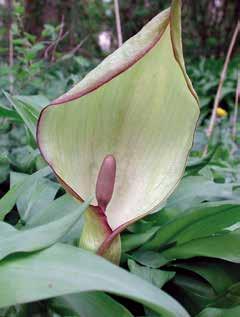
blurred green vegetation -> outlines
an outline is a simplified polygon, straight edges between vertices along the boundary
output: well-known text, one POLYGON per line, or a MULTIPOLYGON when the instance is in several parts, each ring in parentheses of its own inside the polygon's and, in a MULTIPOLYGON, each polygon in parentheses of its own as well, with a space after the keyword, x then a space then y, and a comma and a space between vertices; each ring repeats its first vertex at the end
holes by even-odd
MULTIPOLYGON (((103 58, 117 48, 117 41, 113 0, 71 0, 67 1, 59 0, 36 1, 22 0, 18 1, 8 0, 1 0, 0 5, 0 87, 15 94, 34 94, 42 92, 51 99, 62 93, 79 80, 103 58)), ((218 59, 220 65, 225 55, 240 12, 240 4, 238 0, 203 0, 199 1, 189 0, 184 0, 182 14, 184 56, 192 67, 195 63, 197 68, 202 58, 213 60, 214 66, 210 66, 212 62, 206 63, 211 67, 210 71, 219 75, 219 69, 215 60, 218 59)), ((159 12, 170 5, 171 0, 141 0, 123 1, 119 0, 123 39, 126 40, 138 31, 142 26, 159 12)), ((234 48, 234 57, 239 53, 239 45, 234 48)))

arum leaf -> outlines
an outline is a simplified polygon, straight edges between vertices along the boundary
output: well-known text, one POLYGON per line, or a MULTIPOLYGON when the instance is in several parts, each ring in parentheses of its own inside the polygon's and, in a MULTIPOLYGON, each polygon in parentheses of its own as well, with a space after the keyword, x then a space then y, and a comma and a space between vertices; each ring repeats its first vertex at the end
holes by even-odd
POLYGON ((162 270, 145 267, 139 265, 134 261, 129 259, 128 264, 129 268, 132 273, 148 281, 159 288, 160 288, 175 276, 175 272, 165 271, 162 270))
POLYGON ((56 199, 49 204, 44 208, 38 211, 34 216, 30 218, 26 225, 28 227, 33 227, 41 225, 46 224, 51 221, 57 220, 62 217, 66 215, 66 212, 70 212, 75 209, 76 209, 79 203, 70 196, 66 194, 56 199))
POLYGON ((191 207, 196 206, 200 203, 204 201, 211 201, 233 199, 233 190, 234 184, 228 183, 230 184, 222 184, 211 181, 202 176, 190 176, 183 179, 175 192, 167 202, 167 207, 174 207, 178 209, 185 210, 191 207))
POLYGON ((127 252, 131 250, 141 246, 142 245, 147 241, 151 239, 157 231, 158 231, 159 227, 154 227, 143 233, 127 234, 126 234, 121 237, 122 246, 122 250, 123 252, 127 252))
MULTIPOLYGON (((226 233, 213 234, 209 236, 200 238, 186 242, 175 247, 169 249, 162 254, 169 259, 185 259, 194 257, 198 256, 202 256, 221 259, 236 263, 240 263, 240 255, 238 246, 240 242, 240 228, 232 231, 231 230, 224 232, 226 233)), ((239 221, 238 227, 240 223, 239 221)))
POLYGON ((206 203, 197 208, 190 209, 168 223, 162 226, 152 239, 145 244, 141 249, 148 250, 156 250, 166 246, 167 244, 174 245, 177 243, 183 243, 202 237, 210 236, 223 229, 232 225, 240 220, 240 212, 239 214, 240 206, 238 201, 223 201, 222 202, 206 203))
POLYGON ((189 315, 182 306, 166 293, 134 275, 133 275, 114 265, 100 257, 81 249, 67 245, 61 244, 57 244, 49 248, 40 252, 26 256, 12 257, 0 262, 0 278, 1 282, 0 295, 0 307, 2 307, 54 297, 77 292, 104 291, 129 298, 137 301, 145 305, 166 317, 189 317, 189 315))
POLYGON ((227 309, 215 308, 208 308, 204 309, 201 313, 196 316, 199 317, 239 317, 240 313, 240 306, 238 306, 231 308, 227 309))
POLYGON ((19 197, 17 201, 17 208, 20 215, 21 219, 25 224, 29 222, 30 219, 35 217, 35 216, 39 211, 43 210, 48 207, 48 206, 53 200, 59 188, 58 184, 49 180, 45 178, 42 178, 35 183, 30 189, 19 197))
POLYGON ((211 161, 219 146, 219 144, 216 144, 207 155, 201 158, 191 158, 188 162, 185 175, 192 175, 196 174, 211 161))
MULTIPOLYGON (((0 260, 9 255, 18 252, 29 252, 39 250, 43 248, 47 247, 55 243, 65 234, 69 231, 82 214, 84 210, 88 207, 89 200, 83 204, 79 205, 73 212, 58 220, 54 221, 42 226, 36 227, 32 229, 24 230, 20 231, 16 230, 13 232, 12 228, 9 224, 9 233, 1 238, 0 243, 0 260)), ((2 229, 6 232, 6 225, 4 222, 0 222, 0 232, 2 229)))
POLYGON ((15 108, 17 112, 24 122, 29 129, 31 133, 33 138, 35 138, 36 134, 36 125, 39 114, 39 113, 35 108, 30 105, 27 105, 21 101, 16 98, 18 97, 11 97, 8 93, 4 92, 4 93, 6 97, 14 108, 15 108))
MULTIPOLYGON (((25 226, 26 228, 30 228, 47 224, 50 222, 57 220, 69 213, 70 213, 77 209, 80 203, 67 194, 66 194, 58 198, 53 201, 44 208, 40 209, 35 213, 33 217, 29 218, 25 226)), ((76 221, 73 227, 61 238, 61 242, 71 242, 69 243, 75 242, 79 240, 80 233, 84 222, 82 217, 77 221, 76 221)))
POLYGON ((162 254, 152 251, 144 251, 138 250, 140 251, 137 251, 132 254, 131 253, 131 258, 132 258, 143 265, 152 268, 158 268, 168 263, 168 260, 163 257, 162 254))
POLYGON ((208 259, 208 261, 204 260, 197 261, 196 263, 187 262, 185 263, 179 263, 172 265, 175 267, 179 267, 184 269, 189 270, 197 274, 206 280, 210 284, 217 294, 220 294, 227 290, 231 285, 239 281, 240 277, 239 266, 233 263, 217 260, 212 260, 208 259))
MULTIPOLYGON (((59 188, 58 184, 49 180, 45 178, 40 178, 26 191, 22 193, 20 197, 17 200, 17 208, 21 219, 25 224, 28 223, 31 218, 35 218, 39 211, 44 210, 53 200, 59 188)), ((30 175, 19 173, 11 172, 10 177, 11 187, 15 180, 24 180, 24 178, 30 177, 30 175)))
POLYGON ((239 316, 240 292, 240 284, 239 282, 232 285, 222 294, 220 295, 211 303, 208 306, 209 308, 200 313, 197 317, 204 317, 208 316, 221 317, 229 316, 227 317, 237 317, 239 316), (212 309, 209 307, 210 306, 212 306, 212 309), (215 308, 219 307, 219 309, 215 308))
POLYGON ((0 222, 0 228, 1 226, 0 234, 0 238, 3 239, 7 236, 8 236, 16 232, 16 229, 12 226, 5 222, 0 222))
POLYGON ((178 273, 173 280, 173 288, 179 292, 180 296, 179 298, 183 304, 187 309, 190 312, 191 316, 196 316, 196 314, 208 305, 215 301, 216 297, 216 294, 212 288, 207 282, 203 280, 198 278, 198 276, 194 276, 178 273))
POLYGON ((16 99, 29 106, 31 106, 31 109, 34 109, 35 107, 35 113, 39 115, 41 108, 48 105, 49 104, 49 100, 46 96, 42 95, 32 95, 28 96, 24 95, 18 95, 14 97, 16 98, 16 99))
POLYGON ((71 316, 98 317, 114 316, 115 317, 133 317, 133 315, 123 306, 109 296, 103 293, 99 292, 85 292, 87 293, 82 293, 67 295, 53 299, 50 304, 54 311, 58 312, 61 315, 67 316, 71 316))
POLYGON ((21 117, 16 113, 17 112, 13 110, 6 107, 2 105, 0 105, 0 117, 8 118, 9 119, 13 120, 13 121, 18 123, 22 123, 21 117))
POLYGON ((44 157, 68 191, 83 200, 94 194, 99 169, 104 158, 110 154, 114 155, 116 162, 116 181, 112 199, 108 206, 106 211, 108 223, 113 230, 130 223, 152 211, 157 210, 172 192, 182 177, 188 154, 192 144, 194 131, 199 114, 199 110, 197 98, 185 71, 181 45, 180 12, 180 1, 174 0, 172 8, 165 10, 148 23, 141 31, 126 42, 66 94, 56 100, 42 111, 38 124, 37 138, 39 146, 44 157))
POLYGON ((30 189, 37 180, 45 176, 49 175, 51 171, 48 167, 44 167, 46 168, 41 169, 22 181, 14 185, 0 200, 0 220, 3 220, 6 214, 11 211, 11 210, 14 206, 18 198, 21 194, 23 192, 30 189))

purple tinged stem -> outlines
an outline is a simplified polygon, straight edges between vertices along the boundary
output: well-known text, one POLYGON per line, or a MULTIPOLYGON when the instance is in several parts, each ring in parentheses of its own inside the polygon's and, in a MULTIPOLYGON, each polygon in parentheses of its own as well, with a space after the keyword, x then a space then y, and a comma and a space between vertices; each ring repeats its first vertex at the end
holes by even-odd
POLYGON ((104 159, 100 168, 97 180, 96 187, 96 197, 98 204, 98 206, 104 214, 105 211, 107 206, 111 199, 113 194, 115 181, 116 171, 116 160, 114 156, 112 155, 107 155, 104 159))

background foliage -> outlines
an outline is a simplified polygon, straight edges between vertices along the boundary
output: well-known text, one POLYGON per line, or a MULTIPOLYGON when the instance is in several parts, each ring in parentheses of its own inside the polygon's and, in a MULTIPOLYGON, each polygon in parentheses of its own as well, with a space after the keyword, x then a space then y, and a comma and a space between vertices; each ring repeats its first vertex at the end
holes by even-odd
MULTIPOLYGON (((41 158, 35 139, 36 122, 42 108, 54 98, 61 95, 117 47, 113 1, 74 0, 64 1, 14 1, 6 0, 0 2, 0 159, 0 305, 0 316, 85 316, 93 317, 110 316, 179 316, 179 310, 165 298, 167 292, 184 306, 191 316, 206 317, 238 317, 240 312, 240 277, 239 273, 240 217, 240 148, 240 125, 237 121, 237 137, 232 137, 232 120, 240 59, 239 54, 239 40, 235 46, 224 84, 220 104, 228 113, 224 118, 218 117, 213 137, 208 141, 205 133, 219 81, 220 74, 231 37, 239 16, 240 2, 232 0, 183 0, 183 42, 188 72, 200 98, 201 114, 194 144, 183 179, 175 192, 170 198, 164 208, 129 227, 122 236, 122 270, 76 247, 82 226, 82 214, 86 206, 80 206, 65 193, 41 158), (205 146, 209 142, 209 151, 206 157, 202 156, 205 146), (172 315, 167 315, 162 308, 172 311, 172 315)), ((170 4, 167 0, 120 1, 120 8, 124 41, 135 33, 158 12, 170 4)))

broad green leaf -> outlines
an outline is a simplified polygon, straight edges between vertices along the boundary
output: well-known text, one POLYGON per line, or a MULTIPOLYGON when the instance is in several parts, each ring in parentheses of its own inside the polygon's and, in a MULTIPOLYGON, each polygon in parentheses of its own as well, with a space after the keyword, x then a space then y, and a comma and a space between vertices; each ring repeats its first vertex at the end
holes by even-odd
POLYGON ((0 238, 3 239, 4 239, 12 234, 15 234, 16 233, 16 229, 12 226, 5 222, 0 222, 0 229, 1 227, 0 234, 0 238))
POLYGON ((154 217, 157 215, 159 215, 158 211, 157 213, 152 213, 154 214, 149 215, 143 219, 140 220, 132 224, 127 227, 127 232, 136 233, 145 233, 153 227, 154 225, 159 226, 159 224, 152 221, 152 217, 154 217))
MULTIPOLYGON (((239 227, 240 221, 240 204, 235 205, 228 205, 227 209, 214 208, 217 212, 202 218, 198 220, 190 226, 181 232, 176 235, 175 241, 179 244, 186 243, 186 242, 200 238, 219 234, 226 229, 231 231, 239 227)), ((202 209, 202 210, 204 214, 204 210, 202 209)))
POLYGON ((50 103, 49 99, 46 96, 42 95, 32 95, 28 96, 24 95, 19 95, 15 96, 16 99, 27 105, 29 105, 33 108, 35 108, 36 112, 34 113, 39 114, 41 109, 46 106, 50 103))
POLYGON ((208 309, 198 316, 208 316, 205 314, 209 313, 209 316, 223 316, 225 317, 225 312, 227 316, 231 317, 235 316, 239 316, 236 314, 239 312, 240 298, 240 283, 238 282, 229 287, 224 293, 220 295, 210 304, 208 309), (211 310, 210 307, 214 307, 211 310), (233 309, 235 306, 236 310, 233 309), (213 315, 210 314, 212 313, 213 315))
POLYGON ((43 225, 49 223, 50 221, 54 221, 64 216, 75 209, 76 209, 79 204, 80 203, 73 199, 70 195, 66 194, 56 199, 42 209, 37 212, 34 216, 30 218, 26 225, 28 228, 43 225))
POLYGON ((85 292, 87 293, 82 293, 67 295, 53 299, 50 303, 51 308, 55 311, 62 315, 66 316, 93 317, 105 317, 109 316, 120 317, 134 317, 126 308, 116 301, 109 296, 101 292, 85 292))
MULTIPOLYGON (((57 242, 62 236, 68 232, 79 219, 87 207, 90 201, 89 200, 84 203, 80 205, 72 212, 63 217, 58 220, 53 221, 45 225, 40 226, 32 229, 22 230, 20 231, 16 229, 13 233, 12 227, 8 229, 9 234, 2 236, 0 242, 0 260, 11 254, 18 252, 30 252, 39 250, 47 247, 57 242)), ((0 221, 0 232, 2 227, 6 232, 6 223, 0 221)))
POLYGON ((190 312, 191 316, 194 316, 200 311, 208 305, 210 305, 216 298, 216 294, 212 288, 207 282, 203 280, 198 278, 197 276, 193 276, 185 274, 178 273, 173 280, 173 288, 177 291, 179 295, 179 299, 186 309, 190 312))
POLYGON ((35 108, 30 105, 25 104, 16 98, 11 96, 5 92, 4 93, 5 95, 11 104, 15 109, 22 119, 30 131, 32 135, 33 138, 35 138, 36 134, 36 125, 39 114, 39 113, 35 108))
POLYGON ((167 202, 167 207, 177 207, 178 209, 185 210, 191 207, 199 205, 201 202, 205 201, 228 200, 233 199, 233 184, 219 184, 209 180, 204 177, 200 176, 191 176, 183 179, 175 192, 167 202))
POLYGON ((227 309, 215 308, 208 308, 204 309, 201 313, 196 316, 199 317, 239 317, 240 313, 240 306, 238 306, 231 308, 227 309))
MULTIPOLYGON (((69 213, 75 210, 79 206, 79 202, 73 199, 70 195, 66 194, 56 199, 50 203, 44 208, 38 211, 33 217, 29 218, 26 224, 26 228, 34 227, 46 224, 52 221, 57 220, 69 213)), ((83 225, 84 220, 82 216, 67 233, 61 238, 61 242, 67 242, 74 243, 78 242, 83 225)))
MULTIPOLYGON (((37 214, 48 207, 48 206, 53 200, 59 188, 58 184, 49 180, 45 178, 41 178, 36 180, 36 181, 26 192, 22 192, 21 196, 17 200, 17 208, 20 215, 21 219, 25 224, 29 222, 31 218, 35 218, 37 214)), ((14 185, 14 180, 22 181, 30 176, 25 174, 19 173, 11 173, 10 180, 14 185)))
POLYGON ((155 234, 158 231, 159 227, 154 227, 143 233, 136 233, 124 234, 121 238, 122 251, 125 252, 127 252, 133 249, 135 249, 139 247, 152 238, 155 234))
POLYGON ((128 264, 129 268, 132 273, 148 281, 159 288, 161 288, 170 280, 174 277, 175 273, 175 272, 159 270, 160 269, 155 269, 138 265, 135 261, 129 259, 128 264))
POLYGON ((5 118, 7 118, 13 120, 13 121, 18 123, 22 123, 22 119, 21 118, 17 113, 17 112, 13 110, 3 106, 4 105, 0 105, 0 117, 5 118))
MULTIPOLYGON (((209 235, 209 236, 194 239, 184 243, 171 248, 163 252, 163 256, 169 259, 185 259, 194 257, 198 256, 202 256, 221 259, 229 261, 236 263, 240 263, 240 253, 239 249, 240 239, 240 229, 236 229, 234 230, 229 228, 225 233, 221 232, 209 235)), ((240 221, 235 227, 240 227, 240 221)))
POLYGON ((234 306, 240 305, 240 282, 237 282, 229 287, 224 293, 219 295, 216 299, 211 305, 213 307, 230 308, 234 306))
POLYGON ((0 220, 3 220, 6 214, 11 211, 11 210, 14 206, 19 196, 24 192, 25 192, 31 188, 36 181, 36 180, 41 178, 50 174, 51 170, 47 167, 36 172, 23 181, 16 184, 0 199, 0 220))
POLYGON ((200 260, 196 262, 190 263, 192 262, 180 263, 174 264, 173 267, 179 267, 184 269, 189 270, 197 274, 206 280, 213 288, 218 294, 222 293, 227 290, 230 286, 240 280, 239 265, 223 261, 206 259, 208 260, 200 260))
MULTIPOLYGON (((185 274, 179 273, 181 274, 177 274, 173 281, 175 287, 180 288, 180 293, 183 299, 184 305, 188 310, 190 312, 194 315, 205 307, 209 307, 230 308, 236 306, 240 304, 240 283, 231 284, 229 287, 220 289, 220 293, 216 293, 212 287, 205 280, 199 279, 197 275, 193 275, 185 274)), ((223 270, 221 275, 221 271, 218 277, 216 271, 216 276, 219 281, 217 284, 220 285, 223 274, 223 278, 227 284, 230 282, 225 279, 226 274, 223 270)), ((231 271, 229 267, 228 271, 231 271)), ((227 267, 227 262, 225 267, 227 267)), ((209 276, 208 271, 207 275, 209 276)), ((230 263, 231 268, 232 266, 230 263)), ((234 266, 237 267, 237 265, 234 266)))
POLYGON ((168 263, 168 261, 162 254, 152 251, 145 251, 139 250, 131 254, 130 258, 134 259, 135 260, 139 263, 145 266, 152 268, 158 268, 168 263))
POLYGON ((200 237, 204 237, 211 234, 214 238, 219 231, 234 224, 236 221, 240 221, 240 204, 236 201, 221 201, 223 202, 205 203, 198 207, 190 209, 182 213, 176 218, 162 226, 151 240, 141 247, 141 249, 148 250, 157 250, 162 248, 166 248, 167 245, 174 246, 174 245, 190 241, 200 237))
POLYGON ((147 306, 165 317, 189 317, 189 315, 182 306, 166 293, 134 275, 114 265, 100 257, 79 248, 74 247, 62 244, 57 244, 47 249, 33 254, 15 256, 0 262, 0 278, 1 282, 0 295, 0 307, 2 307, 44 299, 79 292, 103 291, 122 296, 135 300, 147 306))
POLYGON ((193 142, 193 136, 199 114, 199 109, 197 97, 186 74, 182 52, 180 16, 180 0, 173 0, 171 8, 164 11, 151 20, 141 31, 127 41, 67 93, 54 101, 42 111, 38 124, 38 143, 43 155, 67 190, 84 199, 94 194, 99 169, 103 160, 106 155, 113 154, 117 162, 117 176, 112 199, 106 211, 108 223, 112 229, 121 228, 151 212, 156 211, 173 191, 183 174, 188 154, 193 142))
POLYGON ((185 175, 192 175, 196 174, 205 166, 210 162, 216 151, 219 146, 219 144, 218 144, 214 146, 214 147, 207 155, 201 158, 191 158, 188 162, 187 166, 186 167, 185 175))

